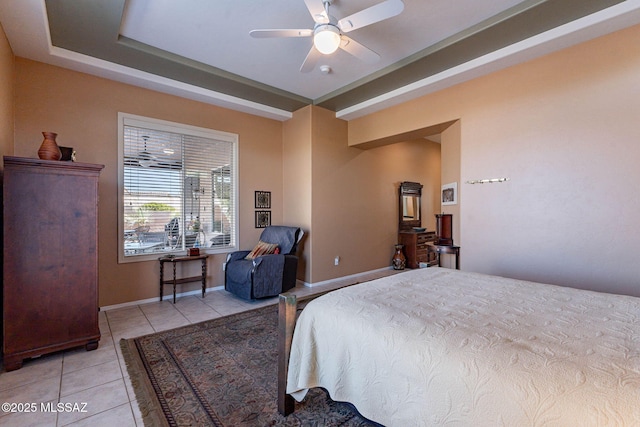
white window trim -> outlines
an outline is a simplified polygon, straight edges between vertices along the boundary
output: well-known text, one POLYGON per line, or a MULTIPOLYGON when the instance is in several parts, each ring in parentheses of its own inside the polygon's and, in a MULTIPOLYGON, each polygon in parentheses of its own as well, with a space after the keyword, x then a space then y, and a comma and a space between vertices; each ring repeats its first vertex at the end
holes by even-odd
POLYGON ((124 125, 153 128, 162 131, 185 134, 224 141, 233 143, 233 166, 232 177, 235 184, 233 188, 235 205, 234 213, 233 246, 227 246, 223 248, 200 248, 201 252, 209 254, 226 253, 237 250, 239 238, 239 214, 238 151, 238 135, 231 133, 204 128, 126 113, 118 112, 118 181, 117 185, 118 199, 118 263, 125 263, 149 261, 158 259, 161 255, 155 254, 128 256, 124 256, 124 199, 123 195, 124 181, 124 125))

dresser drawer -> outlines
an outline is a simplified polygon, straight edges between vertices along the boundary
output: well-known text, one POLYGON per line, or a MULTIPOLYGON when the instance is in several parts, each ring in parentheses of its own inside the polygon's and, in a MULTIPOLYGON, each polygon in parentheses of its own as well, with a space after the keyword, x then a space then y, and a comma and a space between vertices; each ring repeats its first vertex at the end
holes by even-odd
POLYGON ((427 254, 428 252, 427 246, 426 244, 424 245, 418 245, 416 248, 416 254, 418 255, 427 254))
POLYGON ((429 232, 425 233, 421 233, 416 236, 417 238, 417 245, 426 244, 427 242, 431 242, 435 240, 435 233, 433 232, 429 232))

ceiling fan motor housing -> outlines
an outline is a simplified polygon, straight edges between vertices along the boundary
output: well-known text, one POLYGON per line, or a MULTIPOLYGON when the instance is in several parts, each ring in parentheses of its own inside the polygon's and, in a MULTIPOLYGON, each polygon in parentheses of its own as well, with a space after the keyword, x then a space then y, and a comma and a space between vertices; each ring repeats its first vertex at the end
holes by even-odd
POLYGON ((314 44, 316 48, 319 51, 324 54, 330 54, 336 51, 340 44, 341 33, 338 27, 331 23, 326 24, 317 24, 314 29, 314 44))

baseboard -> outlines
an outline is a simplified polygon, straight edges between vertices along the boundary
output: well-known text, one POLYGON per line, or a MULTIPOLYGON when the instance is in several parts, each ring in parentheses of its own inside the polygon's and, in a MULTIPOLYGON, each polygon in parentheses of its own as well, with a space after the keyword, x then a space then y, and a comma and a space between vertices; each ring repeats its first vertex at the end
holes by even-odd
POLYGON ((327 280, 319 282, 309 283, 298 279, 297 282, 298 285, 305 286, 311 288, 318 286, 329 285, 338 282, 349 280, 357 279, 367 275, 380 272, 385 271, 392 269, 392 267, 379 268, 381 269, 372 270, 355 274, 327 280))
MULTIPOLYGON (((318 286, 326 285, 347 280, 353 280, 367 275, 392 269, 392 267, 379 268, 381 269, 372 270, 355 274, 313 283, 309 283, 298 279, 296 282, 297 286, 303 286, 311 288, 318 286)), ((158 302, 158 297, 141 300, 100 307, 100 311, 106 311, 130 307, 149 303, 158 302)), ((196 289, 191 291, 176 293, 176 298, 193 295, 201 295, 201 289, 196 289)), ((209 288, 207 288, 206 292, 216 291, 224 289, 223 285, 209 288)), ((163 301, 168 300, 173 301, 173 294, 171 293, 163 297, 163 301)))
MULTIPOLYGON (((158 302, 158 297, 153 297, 155 298, 151 298, 124 303, 100 307, 100 311, 107 311, 117 309, 125 308, 138 305, 156 302, 158 302)), ((176 292, 176 298, 193 295, 202 295, 202 290, 200 289, 184 292, 176 292)), ((223 285, 220 286, 213 287, 205 289, 205 293, 213 291, 225 289, 223 285)), ((172 293, 163 296, 163 301, 169 300, 173 302, 173 294, 172 293)))

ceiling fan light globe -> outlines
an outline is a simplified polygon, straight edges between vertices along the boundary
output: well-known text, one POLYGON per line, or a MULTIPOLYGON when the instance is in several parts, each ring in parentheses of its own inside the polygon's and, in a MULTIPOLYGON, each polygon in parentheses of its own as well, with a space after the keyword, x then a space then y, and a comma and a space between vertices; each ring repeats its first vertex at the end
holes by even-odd
POLYGON ((317 50, 323 54, 330 54, 336 51, 340 44, 340 33, 336 26, 330 25, 321 25, 315 30, 314 37, 314 45, 317 50))

